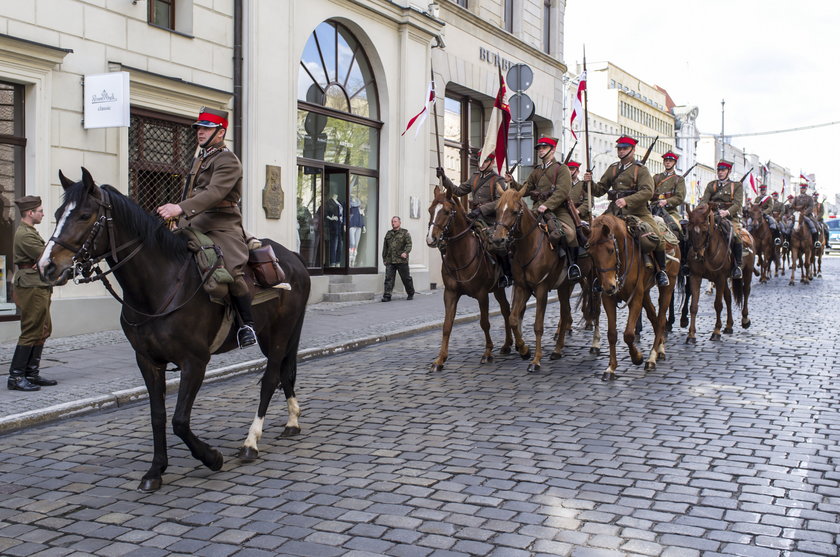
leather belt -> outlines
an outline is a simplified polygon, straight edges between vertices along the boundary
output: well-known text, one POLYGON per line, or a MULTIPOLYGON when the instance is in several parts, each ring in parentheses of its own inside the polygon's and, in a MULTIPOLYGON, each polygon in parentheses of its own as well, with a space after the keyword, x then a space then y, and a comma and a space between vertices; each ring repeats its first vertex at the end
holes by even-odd
POLYGON ((221 208, 233 208, 238 206, 238 203, 231 201, 222 201, 217 204, 217 205, 213 207, 214 209, 221 208))
POLYGON ((33 269, 33 267, 35 264, 36 263, 31 263, 33 264, 25 265, 17 264, 17 266, 18 270, 22 270, 33 269))

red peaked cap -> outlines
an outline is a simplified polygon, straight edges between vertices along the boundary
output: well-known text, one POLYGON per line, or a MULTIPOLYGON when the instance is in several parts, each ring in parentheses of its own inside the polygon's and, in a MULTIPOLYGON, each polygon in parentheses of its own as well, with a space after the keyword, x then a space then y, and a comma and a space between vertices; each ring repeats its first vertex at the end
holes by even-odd
POLYGON ((631 137, 627 136, 620 136, 616 142, 617 146, 635 146, 638 142, 637 140, 631 137))
POLYGON ((680 156, 670 151, 669 151, 662 155, 662 159, 666 159, 670 158, 676 161, 679 157, 680 156))
POLYGON ((202 106, 197 121, 191 125, 194 129, 198 127, 221 127, 224 129, 228 129, 228 112, 226 111, 218 110, 202 106))
POLYGON ((482 157, 482 152, 479 150, 477 154, 479 162, 480 163, 482 163, 489 159, 494 160, 495 160, 495 153, 491 152, 486 155, 486 157, 482 157))
POLYGON ((580 162, 570 160, 567 164, 568 167, 573 168, 578 168, 582 165, 581 164, 580 162))
POLYGON ((775 191, 770 195, 774 196, 778 196, 779 194, 780 193, 775 191))
POLYGON ((759 189, 767 189, 767 185, 763 183, 760 183, 759 185, 759 189))
POLYGON ((724 160, 720 160, 718 163, 717 168, 719 169, 724 168, 729 169, 731 170, 733 166, 733 163, 724 160))
POLYGON ((557 147, 558 140, 554 138, 548 137, 541 137, 536 144, 535 147, 539 147, 544 145, 555 148, 557 147))

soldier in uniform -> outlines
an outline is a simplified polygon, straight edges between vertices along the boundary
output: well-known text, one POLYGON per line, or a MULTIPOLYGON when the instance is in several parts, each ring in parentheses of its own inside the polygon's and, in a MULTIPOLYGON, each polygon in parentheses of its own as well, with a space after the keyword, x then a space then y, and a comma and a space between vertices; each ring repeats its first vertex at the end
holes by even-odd
POLYGON ((651 212, 662 217, 668 226, 680 240, 683 236, 682 228, 680 224, 681 217, 678 209, 685 202, 686 190, 685 181, 683 177, 675 172, 674 168, 680 156, 670 151, 662 155, 665 171, 654 176, 654 194, 651 204, 651 212))
POLYGON ((742 182, 736 182, 729 179, 733 163, 725 160, 719 160, 717 167, 717 173, 718 179, 708 183, 699 204, 718 203, 720 216, 728 219, 733 227, 732 242, 731 248, 735 263, 732 270, 732 279, 741 279, 743 275, 742 269, 743 263, 743 245, 740 236, 740 225, 744 195, 742 182))
POLYGON ((767 185, 763 183, 759 185, 759 193, 754 203, 759 206, 767 221, 774 239, 774 244, 777 246, 781 245, 780 234, 778 224, 774 217, 772 216, 775 206, 775 202, 773 198, 766 193, 767 189, 767 185))
MULTIPOLYGON (((597 183, 592 184, 592 195, 598 197, 608 194, 608 198, 612 201, 605 213, 612 214, 621 217, 632 215, 649 225, 653 231, 658 229, 647 204, 653 196, 654 185, 648 169, 639 161, 634 158, 637 140, 628 136, 620 136, 616 142, 617 154, 619 161, 610 165, 597 183)), ((668 286, 669 280, 666 272, 665 241, 661 236, 659 242, 653 253, 658 267, 656 279, 659 286, 668 286)), ((585 172, 584 181, 592 180, 592 172, 585 172)))
POLYGON ((412 242, 409 232, 401 227, 401 218, 394 215, 391 220, 392 229, 386 233, 382 252, 383 262, 386 268, 382 302, 390 302, 394 285, 396 272, 398 271, 407 295, 407 300, 413 300, 415 292, 412 278, 409 273, 409 254, 412 248, 412 242))
POLYGON ((40 376, 40 361, 45 341, 51 334, 50 306, 52 289, 50 285, 42 280, 36 264, 46 244, 34 227, 42 222, 44 215, 41 198, 37 196, 26 196, 15 201, 21 216, 21 222, 15 233, 13 248, 13 259, 17 268, 13 280, 16 303, 19 309, 21 318, 20 323, 21 331, 11 364, 7 386, 9 390, 36 391, 42 386, 56 386, 57 381, 40 376))
POLYGON ((574 204, 578 212, 580 219, 587 222, 591 221, 591 208, 589 202, 588 190, 585 186, 585 182, 579 179, 579 172, 581 163, 576 161, 570 160, 566 165, 569 167, 572 180, 572 187, 570 193, 570 198, 574 204))
POLYGON ((825 248, 831 248, 828 241, 829 237, 829 230, 827 225, 824 221, 825 211, 824 203, 819 202, 819 195, 816 191, 813 193, 814 205, 814 210, 812 212, 817 223, 823 231, 823 235, 825 240, 825 248))
POLYGON ((508 172, 504 180, 518 190, 524 189, 526 194, 530 195, 538 212, 545 221, 549 234, 549 239, 556 250, 563 249, 568 259, 568 279, 576 282, 582 275, 577 263, 577 241, 574 222, 567 205, 571 188, 571 175, 567 166, 554 159, 558 140, 550 137, 542 137, 537 141, 536 150, 541 163, 534 168, 524 184, 518 184, 508 172))
MULTIPOLYGON (((495 159, 495 153, 490 153, 482 159, 482 153, 478 151, 479 169, 465 182, 457 186, 446 176, 443 168, 439 167, 435 170, 437 177, 442 179, 444 185, 451 194, 458 197, 469 195, 470 212, 468 218, 485 228, 491 226, 495 223, 495 216, 497 199, 506 189, 506 184, 503 178, 499 176, 494 167, 495 159)), ((503 273, 499 280, 499 285, 504 288, 512 285, 512 276, 510 262, 506 255, 501 255, 496 257, 502 267, 503 273)))
POLYGON ((249 288, 244 278, 244 270, 248 261, 249 251, 239 206, 242 195, 242 169, 240 161, 225 145, 224 141, 228 124, 228 112, 203 107, 196 122, 191 126, 196 130, 200 151, 193 163, 180 204, 166 204, 157 208, 157 213, 166 220, 182 217, 180 225, 194 228, 210 237, 213 242, 221 248, 225 267, 235 279, 230 286, 231 298, 240 318, 240 327, 237 334, 240 349, 252 345, 257 341, 251 309, 251 298, 249 288))
POLYGON ((808 184, 800 184, 800 194, 794 198, 791 204, 793 211, 801 211, 811 233, 815 248, 821 247, 818 236, 816 225, 812 214, 814 207, 814 199, 807 192, 808 184))
POLYGON ((784 203, 779 200, 779 192, 774 191, 771 195, 773 204, 772 209, 772 213, 774 216, 774 219, 779 218, 784 214, 785 208, 784 203), (777 217, 775 215, 779 216, 777 217))

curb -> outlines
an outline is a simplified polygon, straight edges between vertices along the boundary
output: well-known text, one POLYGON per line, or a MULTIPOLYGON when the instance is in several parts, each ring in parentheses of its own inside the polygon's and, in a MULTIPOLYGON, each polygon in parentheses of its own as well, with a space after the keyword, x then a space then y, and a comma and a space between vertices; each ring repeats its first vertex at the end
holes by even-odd
MULTIPOLYGON (((0 435, 70 417, 75 417, 99 411, 130 405, 149 398, 145 387, 137 387, 79 400, 58 404, 45 408, 7 416, 0 418, 0 435)), ((369 346, 441 328, 444 320, 440 320, 419 325, 406 327, 387 334, 368 336, 322 347, 301 350, 298 354, 298 362, 302 362, 356 350, 369 346)), ((265 366, 266 358, 259 358, 219 368, 207 370, 203 384, 211 383, 259 371, 265 366)), ((455 317, 455 325, 478 320, 480 316, 480 311, 455 317)), ((167 395, 177 391, 180 383, 180 377, 166 380, 166 391, 167 395)), ((491 317, 501 315, 500 308, 488 312, 491 317)), ((534 307, 536 300, 530 300, 526 307, 534 307)), ((548 302, 558 301, 556 296, 549 296, 548 302)))

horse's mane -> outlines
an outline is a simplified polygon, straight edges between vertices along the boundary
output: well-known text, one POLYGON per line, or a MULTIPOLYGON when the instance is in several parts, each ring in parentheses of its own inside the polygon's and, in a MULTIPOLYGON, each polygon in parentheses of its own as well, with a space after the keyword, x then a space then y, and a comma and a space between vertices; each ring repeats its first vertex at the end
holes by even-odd
MULTIPOLYGON (((186 239, 183 235, 175 234, 168 230, 159 217, 153 216, 146 212, 133 201, 111 186, 106 184, 98 187, 108 192, 115 221, 122 223, 134 232, 137 238, 148 246, 153 246, 161 250, 164 254, 178 259, 185 258, 189 255, 186 239)), ((64 204, 74 201, 78 207, 85 201, 89 191, 82 180, 64 190, 64 204)))
POLYGON ((592 220, 590 234, 589 238, 595 238, 602 233, 601 232, 604 227, 608 227, 613 234, 620 233, 626 229, 625 223, 620 217, 609 214, 602 214, 592 220))

